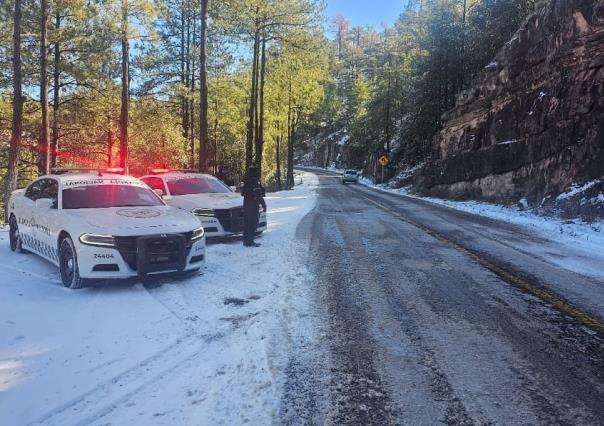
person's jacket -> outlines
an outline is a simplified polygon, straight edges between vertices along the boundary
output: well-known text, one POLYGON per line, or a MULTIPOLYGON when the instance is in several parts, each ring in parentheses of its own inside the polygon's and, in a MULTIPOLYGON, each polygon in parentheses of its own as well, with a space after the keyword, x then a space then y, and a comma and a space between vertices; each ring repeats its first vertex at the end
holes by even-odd
POLYGON ((261 205, 265 211, 266 209, 266 204, 264 198, 265 194, 265 190, 260 184, 259 180, 252 180, 246 179, 241 190, 241 194, 246 201, 254 201, 257 205, 261 205))

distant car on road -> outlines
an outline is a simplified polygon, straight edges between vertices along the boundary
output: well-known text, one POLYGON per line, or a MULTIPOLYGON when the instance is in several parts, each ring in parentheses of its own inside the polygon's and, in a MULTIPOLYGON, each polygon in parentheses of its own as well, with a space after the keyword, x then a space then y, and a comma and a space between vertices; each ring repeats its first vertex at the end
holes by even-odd
POLYGON ((205 259, 205 236, 203 228, 193 215, 167 205, 145 184, 137 178, 102 171, 79 170, 57 170, 55 174, 39 177, 26 188, 12 192, 9 204, 9 230, 11 250, 34 252, 59 267, 62 282, 68 288, 80 288, 88 277, 109 279, 142 276, 154 273, 199 270, 205 259))
POLYGON ((343 184, 350 183, 348 182, 354 183, 358 183, 359 175, 358 177, 358 172, 354 170, 346 170, 342 175, 341 179, 343 184))
MULTIPOLYGON (((142 181, 159 194, 167 204, 192 213, 198 217, 205 230, 207 237, 223 237, 237 235, 243 233, 243 197, 225 184, 213 176, 192 171, 181 170, 155 169, 149 174, 141 177, 142 181)), ((260 215, 259 222, 256 232, 261 233, 267 229, 267 221, 266 212, 262 211, 260 215)))

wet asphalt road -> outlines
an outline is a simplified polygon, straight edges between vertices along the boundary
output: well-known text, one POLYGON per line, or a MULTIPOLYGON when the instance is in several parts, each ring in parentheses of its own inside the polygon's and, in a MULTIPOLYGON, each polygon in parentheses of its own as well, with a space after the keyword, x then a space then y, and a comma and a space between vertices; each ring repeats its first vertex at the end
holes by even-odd
POLYGON ((313 274, 309 291, 313 314, 310 322, 313 332, 299 338, 288 366, 280 416, 283 424, 412 424, 604 424, 604 334, 584 318, 593 318, 602 301, 574 288, 594 288, 604 284, 557 268, 532 254, 530 248, 549 244, 518 228, 419 201, 380 193, 358 185, 342 185, 338 177, 321 171, 317 207, 301 222, 296 236, 308 246, 308 263, 313 274), (534 293, 518 287, 514 277, 535 287, 534 293), (564 298, 556 296, 555 287, 569 288, 564 298), (579 314, 569 311, 565 301, 582 308, 579 314), (554 298, 544 301, 540 289, 554 298))

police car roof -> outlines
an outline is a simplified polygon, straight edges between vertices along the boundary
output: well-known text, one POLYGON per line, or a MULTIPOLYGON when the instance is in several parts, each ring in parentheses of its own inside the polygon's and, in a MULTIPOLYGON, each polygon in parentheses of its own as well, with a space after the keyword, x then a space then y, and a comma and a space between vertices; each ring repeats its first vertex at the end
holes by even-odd
POLYGON ((76 180, 92 180, 90 179, 98 180, 113 179, 117 179, 135 182, 140 181, 137 178, 130 176, 122 174, 113 173, 83 172, 79 172, 75 173, 53 174, 49 175, 41 176, 41 178, 51 178, 61 182, 76 180))
POLYGON ((167 172, 157 173, 150 173, 141 177, 141 179, 151 177, 160 177, 179 178, 194 177, 198 177, 215 178, 212 175, 199 172, 172 171, 171 171, 167 172))

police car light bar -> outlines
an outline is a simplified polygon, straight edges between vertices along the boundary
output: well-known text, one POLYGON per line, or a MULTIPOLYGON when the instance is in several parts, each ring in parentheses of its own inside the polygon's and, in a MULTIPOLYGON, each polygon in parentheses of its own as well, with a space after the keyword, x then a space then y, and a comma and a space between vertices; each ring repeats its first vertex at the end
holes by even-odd
POLYGON ((97 173, 100 175, 104 173, 124 174, 124 169, 120 167, 111 167, 109 168, 51 168, 51 174, 57 175, 69 173, 97 173))
POLYGON ((155 169, 150 169, 150 174, 163 174, 172 172, 189 173, 199 173, 199 171, 194 169, 178 169, 158 168, 153 168, 155 169))

